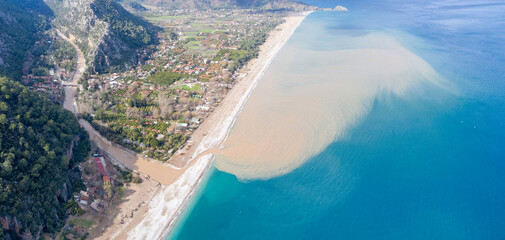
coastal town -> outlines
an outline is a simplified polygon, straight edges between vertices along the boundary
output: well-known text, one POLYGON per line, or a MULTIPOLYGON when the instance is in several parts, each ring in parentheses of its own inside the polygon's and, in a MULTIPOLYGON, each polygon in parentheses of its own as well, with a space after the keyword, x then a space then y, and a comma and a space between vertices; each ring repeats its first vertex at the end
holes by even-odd
MULTIPOLYGON (((77 89, 76 105, 79 117, 85 120, 99 133, 109 141, 136 152, 147 158, 170 162, 170 158, 177 153, 181 156, 193 145, 188 141, 192 135, 221 103, 238 81, 248 77, 250 71, 243 66, 259 55, 260 47, 275 28, 285 21, 286 13, 268 13, 245 10, 228 11, 181 11, 153 13, 145 18, 163 30, 158 33, 159 43, 136 51, 139 62, 137 66, 101 74, 84 74, 77 89)), ((76 182, 73 187, 74 194, 65 204, 66 211, 70 216, 58 236, 63 239, 108 238, 112 233, 127 226, 138 213, 145 211, 150 197, 159 190, 159 183, 137 171, 133 171, 102 153, 99 144, 93 144, 93 154, 75 167, 76 182)), ((32 89, 60 104, 65 102, 65 88, 73 87, 78 55, 68 38, 49 30, 34 46, 29 60, 25 65, 22 78, 23 82, 32 89)))
POLYGON ((102 0, 76 2, 69 0, 46 0, 36 4, 8 0, 0 9, 0 20, 9 23, 1 32, 10 42, 0 42, 0 72, 2 85, 0 111, 16 109, 0 116, 2 126, 9 126, 12 136, 0 135, 10 144, 1 147, 7 152, 2 174, 10 178, 1 192, 0 201, 8 202, 7 210, 15 214, 0 216, 0 237, 38 239, 158 239, 166 237, 189 204, 213 163, 238 115, 267 68, 306 16, 313 11, 326 10, 300 3, 225 3, 218 7, 184 7, 185 3, 173 3, 182 9, 130 2, 102 0), (34 163, 27 168, 26 159, 34 163), (33 205, 28 209, 21 204, 33 205))
POLYGON ((0 0, 0 240, 87 240, 302 239, 505 239, 505 92, 505 17, 505 2, 449 1, 232 0, 0 0))
POLYGON ((156 28, 156 43, 135 49, 136 64, 111 68, 100 73, 91 70, 89 60, 72 35, 53 27, 37 32, 37 38, 30 47, 19 78, 27 88, 42 95, 75 114, 79 123, 89 135, 84 140, 90 143, 91 153, 69 166, 70 185, 60 200, 67 218, 58 232, 43 237, 51 239, 123 239, 142 222, 166 212, 170 220, 148 235, 161 236, 165 228, 170 228, 190 199, 204 174, 210 167, 213 160, 212 155, 195 157, 223 140, 236 115, 261 75, 307 13, 299 14, 288 11, 260 11, 249 9, 217 10, 150 11, 142 17, 156 28), (171 202, 170 207, 154 212, 152 199, 163 195, 171 202), (198 148, 201 142, 210 141, 211 145, 204 149, 198 148), (178 189, 179 185, 192 187, 178 189))
POLYGON ((191 135, 220 103, 239 78, 247 73, 241 70, 246 63, 257 56, 260 46, 266 39, 268 33, 282 22, 283 13, 257 13, 244 10, 224 11, 212 11, 166 12, 161 15, 152 14, 146 19, 165 30, 158 34, 159 44, 138 51, 139 66, 122 71, 90 76, 83 80, 82 89, 79 93, 78 104, 81 115, 97 130, 109 140, 142 154, 147 157, 167 162, 175 152, 184 147, 191 135))
POLYGON ((74 70, 76 62, 76 55, 75 50, 72 45, 60 37, 53 31, 49 31, 40 34, 42 37, 34 44, 23 66, 21 80, 30 89, 40 93, 54 101, 61 104, 63 101, 63 84, 69 80, 74 70))

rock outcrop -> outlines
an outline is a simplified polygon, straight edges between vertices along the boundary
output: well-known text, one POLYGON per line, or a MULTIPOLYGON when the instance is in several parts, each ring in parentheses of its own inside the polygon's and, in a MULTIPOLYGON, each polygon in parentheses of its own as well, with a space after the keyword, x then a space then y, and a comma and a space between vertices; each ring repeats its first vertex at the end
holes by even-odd
POLYGON ((120 69, 136 63, 135 51, 143 45, 154 43, 155 39, 155 28, 147 22, 123 9, 119 4, 112 0, 45 0, 48 5, 53 9, 55 16, 54 25, 57 27, 80 47, 86 57, 87 65, 95 72, 103 72, 115 68, 120 69))

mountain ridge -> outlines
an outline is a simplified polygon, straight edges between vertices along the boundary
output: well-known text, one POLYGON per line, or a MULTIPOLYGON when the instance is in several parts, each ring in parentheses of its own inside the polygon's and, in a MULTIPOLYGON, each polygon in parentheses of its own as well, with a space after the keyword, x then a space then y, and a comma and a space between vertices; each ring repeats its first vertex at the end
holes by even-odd
POLYGON ((232 8, 255 9, 263 9, 267 10, 278 9, 285 9, 298 11, 311 10, 315 10, 318 8, 293 0, 137 0, 131 1, 123 0, 119 2, 133 2, 141 4, 145 6, 159 7, 169 9, 183 9, 187 10, 194 9, 225 9, 232 8))
POLYGON ((149 23, 127 11, 123 7, 112 0, 45 0, 48 5, 53 9, 55 16, 54 25, 59 28, 62 32, 74 39, 85 54, 88 65, 93 72, 103 72, 115 69, 120 69, 136 64, 136 58, 135 51, 139 48, 145 45, 156 43, 156 28, 149 23))

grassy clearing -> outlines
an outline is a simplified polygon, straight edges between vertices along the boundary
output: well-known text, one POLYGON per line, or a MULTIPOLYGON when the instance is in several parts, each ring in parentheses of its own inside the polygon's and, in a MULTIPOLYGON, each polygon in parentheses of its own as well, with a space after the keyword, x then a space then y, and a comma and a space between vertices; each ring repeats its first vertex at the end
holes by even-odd
POLYGON ((206 57, 211 58, 217 54, 218 52, 218 50, 214 49, 207 49, 207 48, 203 46, 188 46, 187 50, 191 52, 192 53, 198 53, 198 54, 206 57))
POLYGON ((181 89, 189 91, 196 91, 200 90, 201 86, 201 84, 196 84, 192 87, 190 87, 186 85, 184 85, 176 87, 176 89, 181 89))
POLYGON ((187 43, 186 46, 189 50, 199 50, 204 48, 200 47, 200 43, 202 42, 199 41, 191 41, 187 43))
POLYGON ((198 37, 198 33, 200 32, 183 32, 183 35, 185 39, 190 38, 194 38, 198 37))
POLYGON ((196 45, 197 47, 200 43, 200 41, 191 41, 187 43, 189 44, 187 45, 194 46, 196 45))
POLYGON ((93 220, 89 220, 80 218, 77 218, 70 220, 70 223, 76 226, 78 226, 84 228, 89 228, 94 225, 94 221, 93 220))
POLYGON ((198 32, 207 33, 212 33, 218 30, 220 30, 205 24, 198 23, 194 23, 193 25, 192 23, 192 28, 198 30, 198 32))
POLYGON ((191 45, 193 46, 188 46, 188 50, 200 50, 203 48, 197 45, 191 45))
POLYGON ((122 199, 124 196, 124 187, 119 187, 118 190, 119 199, 122 199))
POLYGON ((188 18, 188 16, 184 15, 180 15, 176 16, 146 16, 146 19, 149 21, 160 21, 177 20, 183 20, 188 18))
POLYGON ((218 30, 219 29, 209 28, 199 28, 200 32, 205 33, 212 33, 218 30))

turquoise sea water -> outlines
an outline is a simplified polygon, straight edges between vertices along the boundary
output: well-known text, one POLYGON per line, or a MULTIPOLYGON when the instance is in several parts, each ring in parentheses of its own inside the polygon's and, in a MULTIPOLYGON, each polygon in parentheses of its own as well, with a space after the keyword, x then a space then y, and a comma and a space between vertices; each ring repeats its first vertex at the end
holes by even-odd
MULTIPOLYGON (((293 51, 307 49, 324 52, 358 47, 338 40, 363 36, 378 32, 394 39, 428 63, 449 83, 450 90, 419 86, 411 96, 406 97, 384 94, 376 97, 370 110, 358 121, 346 130, 344 135, 291 173, 266 180, 238 180, 234 175, 213 169, 199 193, 169 238, 180 239, 505 239, 505 43, 505 3, 477 1, 400 1, 393 0, 332 2, 311 0, 307 2, 325 7, 341 4, 351 9, 349 13, 314 13, 305 20, 282 51, 293 51)), ((363 42, 359 48, 374 47, 374 42, 363 42)), ((284 63, 274 61, 272 68, 284 63)))

